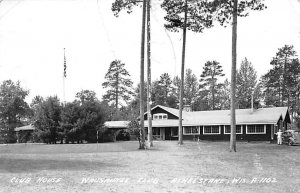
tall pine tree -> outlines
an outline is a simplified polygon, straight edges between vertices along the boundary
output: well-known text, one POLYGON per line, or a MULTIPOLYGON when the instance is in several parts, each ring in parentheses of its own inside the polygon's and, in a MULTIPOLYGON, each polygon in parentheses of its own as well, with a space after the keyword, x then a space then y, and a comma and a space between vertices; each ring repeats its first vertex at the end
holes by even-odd
POLYGON ((125 63, 123 63, 119 60, 116 60, 112 61, 109 67, 108 71, 105 76, 106 81, 102 84, 103 88, 107 88, 106 94, 103 95, 103 99, 114 103, 117 111, 118 109, 118 105, 123 103, 121 103, 121 101, 128 102, 133 94, 132 89, 132 85, 133 83, 129 77, 130 75, 126 69, 125 68, 125 63))
POLYGON ((235 115, 236 95, 236 69, 237 47, 237 20, 238 16, 245 17, 249 15, 248 10, 262 10, 267 7, 263 4, 263 0, 239 0, 241 1, 235 0, 213 0, 209 2, 210 12, 214 12, 214 20, 217 20, 221 25, 225 25, 232 22, 232 55, 231 78, 231 124, 230 147, 230 151, 236 152, 236 119, 235 115))
POLYGON ((196 75, 194 74, 193 73, 191 69, 187 69, 186 72, 184 84, 184 94, 185 102, 184 100, 185 105, 190 105, 193 111, 195 109, 195 105, 194 107, 196 101, 198 88, 198 81, 196 75))
POLYGON ((251 103, 252 95, 254 95, 255 88, 257 83, 257 73, 254 68, 250 61, 248 61, 246 57, 242 62, 237 74, 237 90, 236 94, 237 98, 237 104, 238 108, 242 109, 249 108, 251 107, 251 103))
POLYGON ((207 97, 210 104, 211 109, 213 110, 217 109, 218 103, 217 105, 218 101, 217 95, 222 85, 223 84, 218 82, 218 78, 223 77, 224 75, 222 67, 219 62, 215 61, 209 61, 207 62, 206 62, 204 68, 203 66, 203 71, 201 75, 200 76, 200 90, 208 91, 209 92, 205 92, 209 95, 207 97))

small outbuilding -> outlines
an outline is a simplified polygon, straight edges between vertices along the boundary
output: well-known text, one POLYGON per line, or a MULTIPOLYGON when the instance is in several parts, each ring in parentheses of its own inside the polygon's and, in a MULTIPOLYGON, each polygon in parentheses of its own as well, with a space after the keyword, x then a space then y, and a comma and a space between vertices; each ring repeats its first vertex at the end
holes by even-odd
POLYGON ((14 130, 16 133, 17 139, 17 143, 20 143, 25 142, 25 143, 29 141, 33 141, 33 137, 32 133, 34 132, 35 128, 32 124, 20 127, 15 128, 14 130))

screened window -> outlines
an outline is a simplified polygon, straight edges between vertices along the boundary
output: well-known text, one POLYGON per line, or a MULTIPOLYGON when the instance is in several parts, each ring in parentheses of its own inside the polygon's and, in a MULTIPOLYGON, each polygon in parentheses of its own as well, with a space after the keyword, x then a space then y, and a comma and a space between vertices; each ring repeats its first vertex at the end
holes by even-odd
POLYGON ((247 125, 247 134, 264 134, 266 133, 265 126, 266 125, 247 125))
POLYGON ((220 134, 220 126, 204 126, 203 133, 206 134, 220 134))
POLYGON ((200 134, 199 126, 187 126, 185 127, 184 128, 184 134, 200 134))
POLYGON ((168 119, 168 118, 167 114, 161 113, 157 113, 159 114, 154 114, 153 117, 154 120, 159 120, 168 119))
MULTIPOLYGON (((225 125, 225 129, 224 134, 230 134, 231 132, 231 126, 229 125, 225 125)), ((236 125, 236 134, 242 134, 242 126, 240 125, 236 125)))

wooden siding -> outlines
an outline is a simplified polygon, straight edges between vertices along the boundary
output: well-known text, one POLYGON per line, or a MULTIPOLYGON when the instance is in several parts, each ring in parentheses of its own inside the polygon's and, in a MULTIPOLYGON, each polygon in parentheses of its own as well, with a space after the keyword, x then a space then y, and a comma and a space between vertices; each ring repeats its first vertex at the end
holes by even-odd
MULTIPOLYGON (((243 130, 242 134, 238 134, 236 135, 236 139, 240 141, 271 141, 271 124, 267 124, 266 127, 266 133, 264 134, 246 134, 246 125, 242 125, 242 130, 243 130)), ((203 126, 200 127, 200 136, 199 134, 193 135, 183 135, 183 139, 186 140, 194 140, 199 138, 201 140, 222 140, 229 141, 230 139, 230 134, 224 134, 224 125, 221 125, 221 134, 203 134, 203 126)))
MULTIPOLYGON (((168 115, 168 119, 178 119, 178 117, 159 107, 156 108, 151 111, 152 118, 154 114, 160 113, 164 113, 168 115)), ((147 114, 144 115, 144 120, 147 120, 147 114)))

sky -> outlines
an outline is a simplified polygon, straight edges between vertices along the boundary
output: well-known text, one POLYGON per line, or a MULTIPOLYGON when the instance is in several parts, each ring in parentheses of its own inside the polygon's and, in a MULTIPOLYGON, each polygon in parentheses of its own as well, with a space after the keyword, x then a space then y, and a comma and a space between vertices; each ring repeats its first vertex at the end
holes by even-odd
MULTIPOLYGON (((141 13, 141 8, 135 8, 131 14, 122 11, 119 17, 115 17, 110 8, 114 0, 3 0, 0 4, 0 82, 10 79, 14 81, 20 81, 22 87, 31 91, 26 101, 30 102, 34 96, 39 95, 44 97, 57 95, 61 100, 74 101, 76 93, 84 89, 94 90, 100 100, 105 91, 102 87, 105 75, 111 62, 116 59, 122 60, 130 74, 135 86, 139 83, 140 69, 141 13), (67 69, 67 76, 65 80, 65 96, 63 90, 63 78, 64 48, 66 49, 67 69)), ((270 62, 280 48, 287 44, 293 45, 296 52, 300 55, 300 0, 265 0, 268 9, 258 12, 253 10, 247 18, 238 18, 237 61, 238 67, 245 56, 250 61, 256 70, 259 77, 267 72, 271 67, 270 62)), ((203 33, 194 33, 188 30, 187 37, 186 60, 186 68, 192 69, 193 73, 199 78, 206 60, 217 60, 223 67, 225 76, 230 78, 231 62, 231 27, 222 27, 217 25, 210 29, 206 29, 203 33)), ((177 33, 166 31, 164 27, 164 18, 165 13, 159 6, 160 0, 152 0, 153 5, 151 22, 152 32, 152 80, 158 79, 161 74, 166 72, 173 76, 180 74, 182 42, 182 32, 177 33)))

